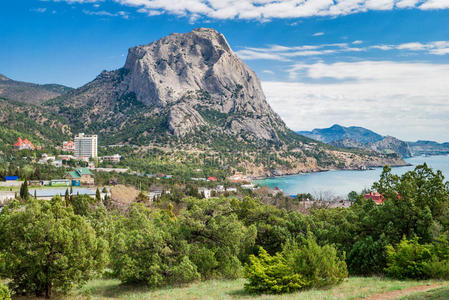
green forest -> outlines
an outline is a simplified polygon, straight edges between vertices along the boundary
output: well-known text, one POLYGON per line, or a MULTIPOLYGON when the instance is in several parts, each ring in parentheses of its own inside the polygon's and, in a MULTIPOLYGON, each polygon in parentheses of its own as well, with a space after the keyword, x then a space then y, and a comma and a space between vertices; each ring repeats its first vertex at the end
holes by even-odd
POLYGON ((0 288, 0 300, 10 296, 28 295, 57 298, 95 278, 113 278, 130 285, 144 285, 151 289, 170 286, 177 286, 210 280, 245 278, 244 291, 249 295, 290 293, 301 290, 324 288, 340 284, 349 276, 367 276, 376 275, 394 279, 449 279, 449 186, 440 171, 434 171, 426 165, 421 165, 401 176, 394 175, 387 166, 373 188, 385 196, 384 204, 378 205, 360 195, 352 195, 355 203, 349 208, 313 209, 306 213, 277 208, 252 197, 237 198, 227 197, 204 199, 187 197, 174 204, 168 197, 151 203, 144 198, 123 210, 114 209, 98 197, 76 196, 55 197, 50 201, 38 201, 26 192, 3 208, 0 214, 0 272, 3 284, 0 288))

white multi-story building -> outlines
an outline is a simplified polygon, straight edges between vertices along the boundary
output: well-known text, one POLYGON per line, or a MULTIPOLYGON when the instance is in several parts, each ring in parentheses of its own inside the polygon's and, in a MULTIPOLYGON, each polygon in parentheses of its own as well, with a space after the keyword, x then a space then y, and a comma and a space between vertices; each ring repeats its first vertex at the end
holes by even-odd
POLYGON ((98 136, 96 135, 86 135, 83 133, 79 133, 79 135, 75 137, 74 141, 75 145, 75 153, 74 151, 75 157, 81 158, 79 157, 88 158, 94 158, 98 156, 97 153, 97 142, 98 136))

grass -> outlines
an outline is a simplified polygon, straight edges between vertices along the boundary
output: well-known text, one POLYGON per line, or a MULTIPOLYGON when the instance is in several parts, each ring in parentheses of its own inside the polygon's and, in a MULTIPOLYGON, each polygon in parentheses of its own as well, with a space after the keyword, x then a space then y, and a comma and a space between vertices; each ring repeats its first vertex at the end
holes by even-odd
MULTIPOLYGON (((120 299, 135 300, 139 299, 164 300, 174 300, 178 299, 187 300, 241 300, 249 299, 280 300, 307 299, 313 300, 356 299, 366 297, 370 295, 412 287, 444 282, 434 280, 416 281, 403 281, 380 278, 381 277, 352 277, 347 279, 341 284, 332 288, 317 290, 314 289, 297 293, 281 295, 247 295, 243 289, 245 279, 231 280, 214 280, 198 283, 191 284, 183 287, 170 287, 151 290, 144 286, 136 286, 122 285, 118 280, 110 279, 101 279, 89 281, 84 287, 72 292, 72 295, 65 298, 70 300, 79 299, 120 299)), ((446 298, 406 298, 409 299, 449 299, 447 295, 446 298)))
POLYGON ((449 299, 449 287, 444 287, 442 288, 434 289, 426 292, 418 293, 408 296, 401 298, 401 300, 445 300, 449 299))

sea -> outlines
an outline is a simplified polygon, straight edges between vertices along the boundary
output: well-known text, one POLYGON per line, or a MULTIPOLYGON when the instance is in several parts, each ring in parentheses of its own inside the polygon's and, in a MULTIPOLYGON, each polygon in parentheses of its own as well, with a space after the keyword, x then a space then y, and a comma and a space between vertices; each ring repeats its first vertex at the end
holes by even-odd
MULTIPOLYGON (((260 186, 267 186, 271 188, 278 188, 288 195, 295 195, 299 193, 310 193, 315 196, 322 195, 342 197, 346 197, 349 192, 353 191, 360 192, 365 188, 369 189, 379 178, 382 172, 382 168, 375 168, 373 169, 360 171, 358 170, 333 170, 324 172, 306 173, 269 178, 253 181, 260 186)), ((408 171, 412 170, 418 165, 425 163, 435 170, 441 170, 445 177, 445 181, 449 180, 449 155, 439 155, 437 156, 420 156, 404 159, 412 166, 396 167, 392 168, 392 173, 400 175, 408 171)))

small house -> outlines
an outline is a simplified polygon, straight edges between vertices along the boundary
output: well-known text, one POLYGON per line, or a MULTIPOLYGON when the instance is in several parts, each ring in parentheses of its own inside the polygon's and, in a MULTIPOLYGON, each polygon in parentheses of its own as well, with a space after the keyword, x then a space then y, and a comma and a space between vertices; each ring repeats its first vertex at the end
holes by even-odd
POLYGON ((27 149, 30 150, 34 150, 35 148, 35 146, 27 139, 25 138, 23 141, 19 136, 16 142, 13 146, 17 149, 19 150, 23 150, 27 149))
POLYGON ((95 183, 93 175, 91 172, 88 168, 77 168, 73 171, 67 172, 65 178, 68 179, 78 181, 82 184, 87 185, 92 185, 95 183))

